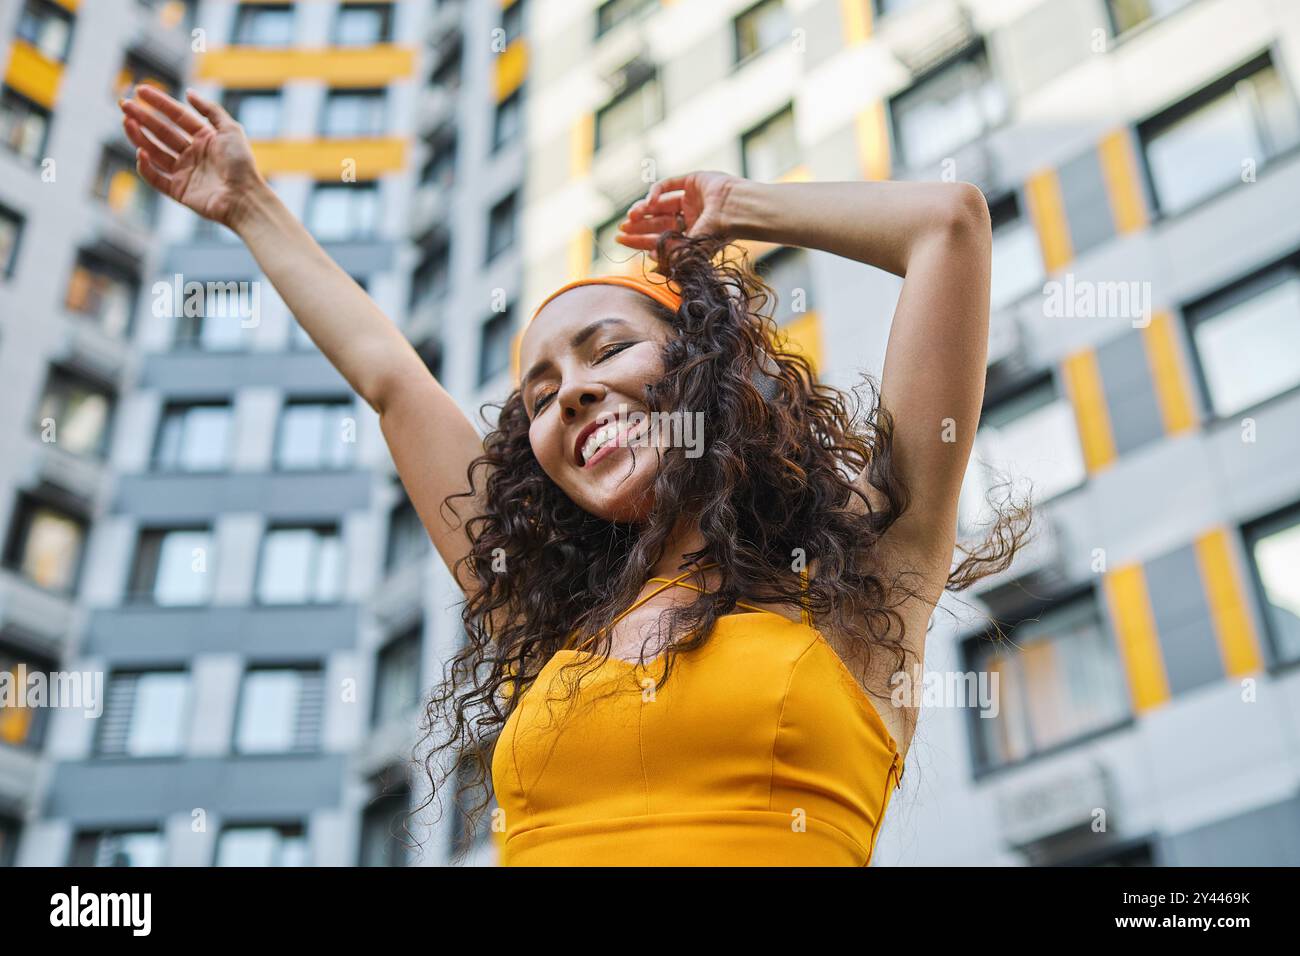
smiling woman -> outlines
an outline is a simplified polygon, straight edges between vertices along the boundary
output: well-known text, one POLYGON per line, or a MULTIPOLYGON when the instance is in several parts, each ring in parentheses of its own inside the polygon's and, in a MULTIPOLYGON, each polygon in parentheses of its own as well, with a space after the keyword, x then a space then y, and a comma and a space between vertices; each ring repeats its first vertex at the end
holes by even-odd
POLYGON ((600 278, 562 286, 539 305, 521 341, 522 378, 483 439, 398 330, 287 210, 259 174, 243 130, 222 107, 190 91, 187 105, 144 87, 121 107, 140 173, 156 190, 237 232, 311 339, 376 413, 401 479, 424 527, 467 598, 461 615, 467 638, 427 703, 419 757, 430 779, 428 807, 451 777, 495 790, 503 861, 520 864, 644 864, 867 865, 910 744, 917 708, 887 706, 890 676, 922 662, 927 622, 943 589, 959 589, 1008 566, 1029 525, 1022 507, 999 508, 986 542, 953 567, 958 497, 982 401, 989 314, 990 217, 981 193, 969 184, 871 182, 762 185, 722 173, 698 172, 662 181, 628 211, 617 240, 654 257, 656 269, 637 278, 600 278), (869 399, 819 383, 806 359, 778 346, 771 291, 730 243, 735 238, 820 249, 905 276, 879 386, 868 377, 869 399), (702 422, 692 448, 657 421, 702 422), (560 690, 573 720, 559 732, 550 691, 560 690))

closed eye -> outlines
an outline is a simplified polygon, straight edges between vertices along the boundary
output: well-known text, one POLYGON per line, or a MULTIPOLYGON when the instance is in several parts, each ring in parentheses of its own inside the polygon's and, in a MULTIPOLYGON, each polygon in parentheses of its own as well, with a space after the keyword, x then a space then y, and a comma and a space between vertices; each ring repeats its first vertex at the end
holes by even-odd
MULTIPOLYGON (((637 343, 631 342, 624 342, 611 345, 600 351, 596 357, 594 364, 598 364, 615 354, 628 348, 637 343)), ((534 402, 533 415, 537 414, 543 409, 555 392, 551 391, 537 397, 534 402)))

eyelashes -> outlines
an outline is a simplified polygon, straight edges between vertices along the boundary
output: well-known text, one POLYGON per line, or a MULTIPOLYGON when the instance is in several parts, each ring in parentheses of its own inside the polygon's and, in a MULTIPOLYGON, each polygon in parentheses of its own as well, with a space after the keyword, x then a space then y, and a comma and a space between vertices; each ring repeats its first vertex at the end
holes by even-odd
MULTIPOLYGON (((594 364, 598 364, 638 343, 635 342, 624 342, 614 344, 606 347, 597 354, 594 364)), ((539 396, 534 401, 532 414, 537 415, 546 405, 556 392, 552 391, 539 396)))

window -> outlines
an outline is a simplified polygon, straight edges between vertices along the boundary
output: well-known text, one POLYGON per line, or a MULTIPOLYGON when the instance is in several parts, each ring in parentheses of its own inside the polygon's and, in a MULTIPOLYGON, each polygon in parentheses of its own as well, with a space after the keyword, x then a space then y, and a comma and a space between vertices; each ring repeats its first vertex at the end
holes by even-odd
POLYGON ((307 867, 309 859, 306 836, 301 825, 267 826, 244 826, 223 827, 219 837, 215 865, 221 867, 307 867))
POLYGON ((11 525, 5 563, 37 586, 56 592, 71 592, 75 584, 87 529, 84 518, 33 496, 24 494, 18 497, 11 525))
POLYGON ((909 89, 893 99, 890 108, 896 145, 905 165, 915 169, 929 166, 949 157, 961 147, 979 138, 1000 124, 1007 116, 1007 101, 1000 85, 991 72, 982 41, 921 79, 909 89))
POLYGON ((1163 213, 1171 215, 1188 208, 1232 184, 1242 181, 1243 161, 1254 161, 1260 168, 1300 141, 1300 126, 1294 100, 1267 54, 1140 125, 1139 130, 1156 204, 1163 213))
POLYGON ((479 386, 485 385, 507 370, 511 363, 511 349, 513 337, 513 308, 508 308, 503 312, 495 314, 483 324, 481 333, 479 375, 479 386))
POLYGON ((761 0, 734 20, 735 60, 739 63, 778 44, 791 36, 791 21, 783 0, 761 0))
POLYGON ((631 250, 617 242, 618 226, 626 216, 626 207, 633 199, 621 204, 622 210, 617 210, 608 218, 595 227, 593 231, 593 263, 611 260, 617 262, 625 259, 631 250))
POLYGON ((742 136, 742 154, 743 176, 760 181, 773 181, 797 165, 800 157, 792 107, 788 107, 742 136))
POLYGON ((377 224, 379 197, 378 183, 373 182, 352 183, 316 183, 309 200, 307 218, 308 227, 318 241, 344 241, 370 238, 374 236, 377 224))
POLYGON ((457 141, 455 135, 440 135, 429 138, 430 157, 420 170, 420 185, 432 185, 448 188, 454 184, 457 141))
POLYGON ((115 100, 127 97, 136 86, 149 85, 160 89, 175 97, 183 99, 176 76, 157 67, 146 58, 134 53, 128 53, 114 83, 113 95, 115 100))
POLYGON ((378 3, 374 4, 352 4, 340 6, 334 27, 333 44, 340 46, 365 46, 390 42, 392 34, 392 3, 378 3))
POLYGON ((1013 193, 993 203, 990 208, 992 224, 992 252, 991 305, 994 310, 1008 307, 1034 291, 1041 289, 1044 273, 1041 251, 1036 231, 1031 221, 1022 214, 1017 196, 1013 193))
POLYGON ((39 163, 43 155, 50 123, 50 112, 43 107, 29 100, 6 85, 0 92, 0 143, 19 156, 34 163, 39 163))
POLYGON ((92 320, 108 333, 116 337, 124 337, 128 332, 139 289, 138 274, 133 267, 117 264, 88 251, 80 251, 68 285, 65 303, 67 309, 92 320))
POLYGON ((173 347, 177 349, 194 349, 213 352, 238 351, 248 347, 246 320, 239 309, 240 295, 237 291, 229 294, 221 290, 233 287, 239 288, 232 283, 211 282, 203 283, 204 291, 202 296, 184 293, 182 314, 176 319, 173 347))
POLYGON ((110 147, 104 149, 92 191, 95 197, 105 202, 116 213, 140 226, 148 226, 152 224, 156 208, 155 191, 145 186, 136 174, 134 157, 110 147))
POLYGON ((765 256, 756 263, 755 270, 777 296, 773 316, 778 325, 784 325, 798 314, 813 310, 812 295, 812 279, 809 258, 806 250, 794 247, 783 247, 765 256))
POLYGON ((275 466, 280 469, 292 470, 339 469, 350 467, 354 459, 355 439, 355 422, 352 416, 353 406, 349 400, 327 402, 298 400, 287 403, 281 413, 275 453, 275 466))
POLYGON ((1244 528, 1246 547, 1252 564, 1257 588, 1262 600, 1263 615, 1276 659, 1284 663, 1300 660, 1300 508, 1291 507, 1283 513, 1260 520, 1244 528))
POLYGON ((1106 0, 1113 22, 1114 32, 1117 36, 1146 22, 1164 17, 1189 4, 1192 0, 1106 0))
POLYGON ((440 54, 430 78, 431 86, 453 94, 460 90, 462 81, 463 44, 459 39, 439 50, 440 54))
POLYGON ((875 8, 875 12, 879 15, 883 16, 903 10, 915 5, 919 0, 874 0, 875 8))
POLYGON ((382 90, 332 90, 327 94, 322 115, 321 132, 324 137, 373 137, 381 135, 385 131, 386 117, 386 92, 382 90))
POLYGON ((343 580, 343 551, 338 527, 277 527, 268 529, 263 541, 257 584, 257 600, 264 604, 298 604, 334 602, 340 600, 343 580))
POLYGON ((503 9, 501 22, 505 41, 507 45, 522 35, 524 27, 524 0, 515 0, 503 9))
POLYGON ((73 25, 72 15, 47 0, 26 0, 16 32, 18 38, 27 42, 47 58, 59 62, 67 61, 73 25))
POLYGON ((644 11, 647 12, 658 6, 658 0, 605 0, 597 9, 596 35, 599 37, 619 24, 630 19, 644 11))
POLYGON ((14 866, 17 858, 17 845, 20 829, 19 821, 8 816, 0 815, 0 867, 7 867, 14 866))
POLYGON ((151 602, 160 606, 200 606, 210 601, 213 537, 209 527, 149 529, 140 533, 129 585, 129 598, 134 601, 151 602))
POLYGON ((1186 310, 1191 336, 1207 401, 1216 416, 1227 418, 1300 384, 1300 259, 1272 267, 1186 310))
POLYGON ((76 455, 99 457, 104 455, 113 398, 106 389, 61 368, 53 367, 49 372, 34 424, 35 429, 42 439, 52 438, 52 444, 76 455))
POLYGON ((622 76, 622 87, 612 100, 597 111, 595 123, 595 147, 597 151, 608 145, 624 141, 648 129, 662 118, 662 97, 656 69, 651 65, 637 59, 625 67, 622 76))
POLYGON ((455 778, 454 806, 451 819, 450 850, 454 855, 462 850, 469 852, 489 839, 490 833, 488 824, 491 818, 490 807, 477 818, 475 832, 471 835, 465 830, 469 820, 469 813, 478 801, 475 797, 477 790, 475 764, 478 758, 469 753, 463 753, 457 763, 455 778))
POLYGON ((154 448, 153 469, 161 471, 218 471, 227 467, 232 409, 228 402, 206 403, 173 403, 164 408, 154 448))
POLYGON ((439 299, 446 295, 449 288, 450 274, 450 248, 444 236, 425 244, 420 260, 413 274, 410 296, 410 309, 415 310, 431 299, 439 299))
POLYGON ((490 262, 514 245, 516 226, 516 193, 511 193, 494 205, 489 214, 486 261, 490 262))
MULTIPOLYGON (((22 701, 26 698, 16 695, 0 694, 0 745, 39 751, 43 742, 50 709, 46 706, 25 706, 22 701)), ((54 662, 33 659, 25 653, 13 650, 0 643, 0 674, 6 675, 6 682, 18 691, 37 674, 49 676, 56 666, 54 662)))
POLYGON ((188 31, 192 28, 197 0, 139 0, 142 6, 146 7, 161 27, 165 30, 183 29, 188 31))
POLYGON ((83 832, 76 835, 69 865, 77 867, 159 867, 165 865, 165 842, 160 830, 150 830, 83 832))
POLYGON ((403 782, 398 786, 383 789, 365 808, 362 819, 359 866, 366 867, 403 866, 407 864, 406 819, 409 811, 410 793, 409 787, 403 782))
POLYGON ((190 675, 182 670, 117 671, 110 676, 103 717, 99 722, 98 754, 108 756, 149 757, 180 755, 183 749, 190 704, 190 675))
POLYGON ((428 554, 431 542, 415 508, 408 498, 404 497, 392 510, 389 517, 385 567, 389 572, 425 557, 428 554))
POLYGON ((1016 395, 984 410, 959 499, 959 527, 963 535, 974 534, 991 519, 987 497, 997 481, 1012 480, 1018 498, 1031 488, 1034 504, 1040 504, 1080 484, 1086 475, 1073 409, 1068 399, 1060 394, 1051 378, 1045 378, 1016 395))
POLYGON ((239 45, 278 47, 292 45, 294 28, 292 5, 241 4, 236 13, 232 44, 239 45))
POLYGON ((264 753, 308 752, 318 749, 323 705, 323 675, 320 668, 264 667, 250 669, 244 675, 235 736, 235 750, 241 754, 264 753))
POLYGON ((1094 594, 1047 608, 1013 628, 1005 640, 995 642, 985 637, 967 645, 971 671, 989 677, 989 691, 993 693, 992 678, 996 675, 997 716, 983 716, 973 708, 970 713, 976 744, 976 764, 985 769, 1018 761, 1119 723, 1128 717, 1126 682, 1115 644, 1102 623, 1094 594))
POLYGON ((493 151, 497 150, 518 138, 522 127, 522 106, 523 88, 519 87, 497 105, 494 113, 493 134, 493 151))
POLYGON ((280 135, 282 98, 280 90, 227 91, 223 105, 236 121, 244 127, 246 135, 252 140, 273 139, 280 135))
POLYGON ((379 727, 391 721, 408 720, 420 704, 422 625, 417 625, 409 631, 392 640, 380 649, 377 657, 375 690, 372 714, 372 726, 379 727))
POLYGON ((16 261, 19 242, 23 225, 23 218, 0 204, 0 277, 9 278, 13 273, 16 261))

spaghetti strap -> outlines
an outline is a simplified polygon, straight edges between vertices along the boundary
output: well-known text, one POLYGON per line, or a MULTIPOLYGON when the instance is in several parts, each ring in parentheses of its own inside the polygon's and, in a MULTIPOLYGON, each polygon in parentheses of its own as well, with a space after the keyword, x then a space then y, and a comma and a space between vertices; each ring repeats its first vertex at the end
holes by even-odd
MULTIPOLYGON (((678 584, 683 583, 683 579, 698 571, 713 566, 713 562, 690 569, 673 579, 667 579, 656 577, 649 580, 665 582, 660 586, 635 602, 616 616, 612 623, 615 624, 623 618, 668 588, 678 584)), ((599 633, 584 641, 574 649, 580 650, 601 635, 599 633)))
POLYGON ((809 587, 809 577, 807 568, 805 567, 800 570, 803 594, 801 602, 801 619, 804 624, 810 627, 814 626, 813 618, 811 613, 808 609, 808 599, 807 594, 809 587))

